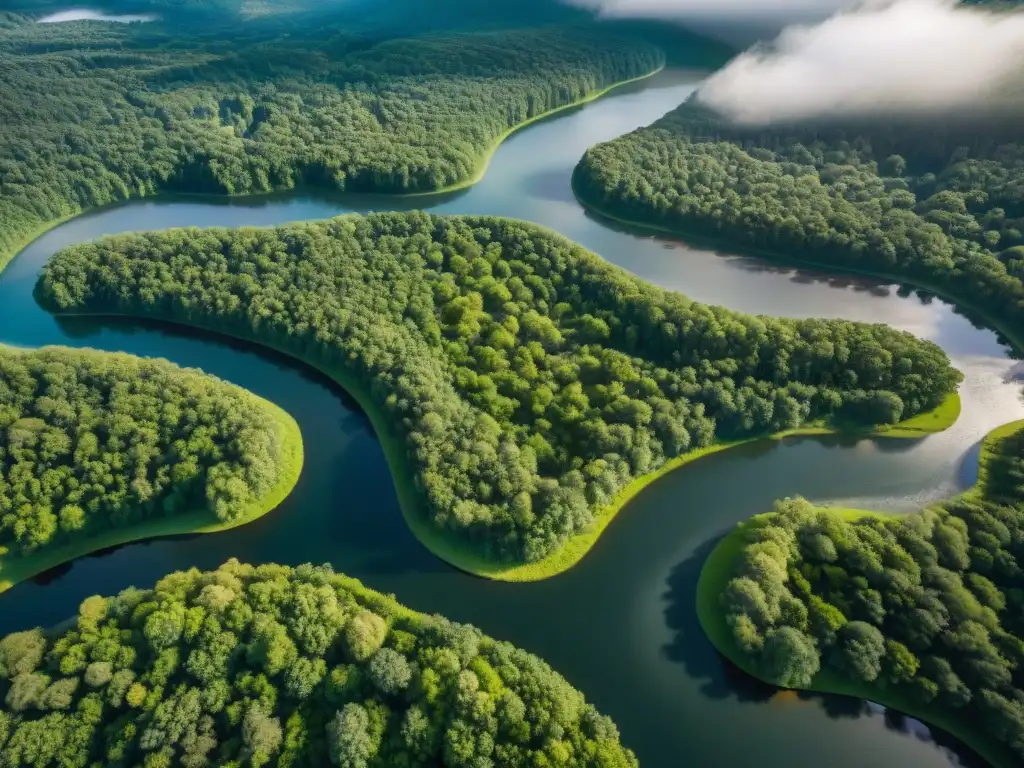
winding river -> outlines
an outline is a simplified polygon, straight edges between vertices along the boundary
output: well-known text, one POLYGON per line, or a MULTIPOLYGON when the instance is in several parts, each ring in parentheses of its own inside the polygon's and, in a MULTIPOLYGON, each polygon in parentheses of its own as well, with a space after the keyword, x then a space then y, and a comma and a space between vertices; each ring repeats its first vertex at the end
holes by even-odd
POLYGON ((569 184, 571 169, 586 147, 651 122, 683 100, 699 79, 694 73, 668 71, 515 134, 498 150, 484 179, 468 191, 409 200, 296 195, 239 200, 173 199, 135 202, 81 216, 37 239, 0 276, 0 341, 29 346, 57 343, 160 356, 213 373, 277 403, 294 415, 304 432, 307 463, 297 489, 278 510, 253 524, 228 533, 136 544, 85 558, 0 596, 0 633, 61 621, 89 594, 112 593, 132 584, 146 586, 173 569, 214 567, 232 556, 251 562, 326 562, 419 610, 446 614, 541 655, 619 724, 623 739, 646 766, 918 767, 979 763, 946 737, 866 703, 841 698, 776 694, 728 669, 701 634, 693 609, 694 589, 703 556, 725 530, 787 494, 803 494, 816 501, 886 509, 912 509, 973 482, 978 441, 992 427, 1024 416, 1012 362, 992 332, 976 328, 948 305, 869 280, 778 268, 757 260, 691 249, 680 243, 617 230, 587 215, 573 199, 569 184), (546 582, 518 585, 491 582, 464 575, 432 557, 406 530, 382 452, 364 416, 336 386, 282 357, 212 337, 126 321, 56 320, 38 308, 30 295, 39 269, 57 249, 107 233, 188 225, 261 225, 406 206, 439 212, 493 214, 528 219, 553 228, 646 279, 698 299, 760 314, 839 317, 887 323, 941 343, 965 375, 962 418, 950 431, 918 441, 806 438, 746 446, 692 463, 654 484, 636 499, 578 568, 546 582))

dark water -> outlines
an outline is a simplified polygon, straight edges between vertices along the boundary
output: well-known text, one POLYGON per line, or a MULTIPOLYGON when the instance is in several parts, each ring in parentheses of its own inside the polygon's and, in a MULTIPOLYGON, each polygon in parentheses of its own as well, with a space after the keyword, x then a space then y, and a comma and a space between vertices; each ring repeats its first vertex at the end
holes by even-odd
POLYGON ((280 404, 300 422, 306 446, 306 467, 297 489, 276 512, 235 532, 133 545, 80 561, 0 596, 0 632, 58 622, 90 594, 115 592, 128 585, 146 586, 175 568, 213 568, 231 556, 252 562, 326 562, 417 609, 467 621, 544 657, 621 726, 623 739, 647 766, 843 766, 947 766, 959 759, 928 736, 927 730, 846 699, 782 697, 728 670, 700 633, 693 611, 694 586, 704 554, 731 524, 767 509, 775 498, 800 493, 815 500, 886 509, 911 509, 972 482, 978 441, 991 427, 1024 416, 1010 361, 992 333, 975 328, 943 302, 899 295, 895 286, 773 267, 760 261, 690 249, 679 243, 621 232, 585 215, 568 189, 571 169, 586 147, 649 123, 679 103, 692 90, 696 76, 669 72, 515 135, 497 152, 485 180, 469 191, 400 203, 382 198, 270 197, 247 201, 183 200, 133 203, 77 218, 34 242, 0 276, 0 341, 29 346, 59 343, 165 357, 228 379, 280 404), (395 207, 424 207, 437 212, 496 214, 524 218, 552 227, 647 279, 699 299, 762 314, 841 317, 889 323, 940 343, 965 373, 963 417, 949 432, 918 441, 807 439, 749 446, 702 460, 658 481, 634 502, 581 565, 562 576, 532 586, 499 584, 463 575, 430 556, 406 530, 386 464, 365 418, 335 386, 283 358, 223 340, 131 322, 57 321, 37 308, 30 293, 40 266, 59 248, 106 233, 187 225, 259 225, 395 207))

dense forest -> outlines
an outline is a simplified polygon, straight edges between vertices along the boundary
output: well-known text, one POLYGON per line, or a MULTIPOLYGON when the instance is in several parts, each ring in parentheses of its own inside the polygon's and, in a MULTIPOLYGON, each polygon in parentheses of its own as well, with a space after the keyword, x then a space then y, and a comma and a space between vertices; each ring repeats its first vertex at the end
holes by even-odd
POLYGON ((962 721, 974 723, 1024 760, 1024 533, 1024 427, 988 439, 978 490, 907 517, 863 516, 854 521, 796 498, 777 503, 774 514, 753 523, 736 561, 735 575, 721 599, 737 647, 764 677, 783 686, 808 687, 820 670, 853 682, 903 691, 921 704, 961 712, 962 721))
MULTIPOLYGON (((618 36, 626 35, 654 44, 664 51, 668 63, 684 67, 717 68, 737 53, 731 45, 678 26, 653 20, 604 17, 594 11, 560 0, 518 0, 514 2, 483 3, 478 0, 391 0, 385 4, 371 0, 108 0, 100 5, 105 13, 148 14, 176 28, 175 36, 236 36, 241 24, 250 28, 255 21, 271 23, 273 31, 261 30, 262 36, 298 35, 304 37, 322 26, 354 36, 354 44, 362 47, 386 39, 416 37, 441 33, 509 30, 558 25, 587 27, 618 36)), ((68 10, 67 0, 8 0, 4 7, 10 11, 42 18, 44 14, 68 10)))
POLYGON ((768 433, 822 420, 887 425, 934 407, 956 388, 960 375, 937 346, 879 324, 755 317, 699 304, 645 283, 556 234, 513 220, 408 213, 355 216, 262 229, 191 229, 119 236, 68 248, 49 261, 36 291, 40 300, 54 311, 127 313, 209 327, 273 345, 343 376, 343 383, 367 392, 404 447, 425 514, 438 530, 454 534, 494 560, 537 561, 592 524, 594 514, 631 479, 657 469, 668 459, 721 438, 768 433))
POLYGON ((0 766, 187 766, 337 766, 341 768, 444 766, 455 768, 555 768, 561 766, 636 767, 636 757, 620 745, 616 727, 539 658, 442 617, 417 614, 324 566, 243 565, 233 559, 214 572, 174 572, 150 590, 127 589, 113 598, 90 597, 81 604, 76 622, 60 631, 23 631, 0 639, 0 766))
MULTIPOLYGON (((476 29, 491 22, 505 27, 571 22, 589 18, 590 13, 559 0, 519 0, 515 3, 482 3, 477 0, 393 0, 385 4, 370 0, 104 0, 95 5, 108 14, 158 14, 166 21, 183 24, 233 23, 270 17, 297 16, 300 23, 307 24, 327 20, 335 24, 362 28, 400 30, 407 26, 423 31, 470 26, 476 29)), ((13 12, 39 14, 66 10, 69 6, 67 0, 6 0, 4 8, 13 12)))
POLYGON ((50 347, 31 352, 0 347, 0 553, 17 557, 154 518, 208 510, 212 521, 231 522, 275 487, 280 480, 286 435, 280 417, 268 411, 268 405, 241 389, 195 370, 181 369, 165 361, 142 359, 128 355, 50 347))
POLYGON ((651 126, 589 150, 574 173, 574 186, 581 199, 615 216, 709 238, 732 246, 847 268, 895 275, 934 289, 984 311, 1013 329, 1024 329, 1024 151, 1012 119, 983 122, 960 116, 924 124, 896 119, 859 124, 808 123, 760 128, 731 125, 691 100, 651 126))
POLYGON ((333 24, 297 26, 255 21, 235 25, 226 39, 221 28, 185 32, 169 24, 35 23, 31 17, 0 13, 0 240, 0 265, 12 256, 15 249, 48 223, 91 207, 159 191, 245 193, 312 185, 351 191, 409 192, 439 189, 470 178, 495 140, 511 127, 552 108, 571 103, 610 84, 653 71, 664 59, 655 46, 588 26, 555 26, 542 29, 430 35, 409 39, 379 39, 333 24))

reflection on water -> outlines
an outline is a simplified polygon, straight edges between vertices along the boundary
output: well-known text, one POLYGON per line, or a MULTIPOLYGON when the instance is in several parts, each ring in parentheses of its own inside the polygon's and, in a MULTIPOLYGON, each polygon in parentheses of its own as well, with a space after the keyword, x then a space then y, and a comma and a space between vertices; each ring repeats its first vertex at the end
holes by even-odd
POLYGON ((109 15, 97 10, 81 8, 77 9, 70 9, 50 14, 38 19, 38 23, 56 23, 86 20, 120 23, 139 23, 152 22, 158 20, 159 16, 152 14, 135 14, 109 15))
POLYGON ((484 179, 469 191, 405 199, 300 193, 239 200, 204 198, 140 201, 87 214, 34 241, 0 276, 0 341, 29 346, 58 343, 166 357, 181 365, 198 367, 279 404, 297 418, 307 447, 304 471, 292 495, 269 516, 230 532, 128 545, 98 557, 85 557, 0 596, 0 633, 60 621, 91 593, 113 594, 128 585, 148 586, 171 570, 215 567, 231 556, 250 562, 328 563, 413 607, 468 622, 544 657, 619 725, 623 738, 646 766, 742 766, 750 764, 791 768, 878 766, 926 768, 958 764, 942 741, 923 741, 897 718, 836 697, 811 697, 814 707, 775 704, 777 691, 729 668, 701 634, 693 609, 694 587, 706 551, 730 527, 786 495, 803 494, 812 500, 883 509, 910 509, 965 487, 980 439, 992 427, 1024 415, 1012 362, 993 333, 976 327, 940 300, 875 281, 796 269, 690 247, 675 238, 646 236, 597 221, 574 202, 569 183, 571 164, 587 147, 651 122, 679 103, 695 87, 693 77, 670 71, 512 136, 496 154, 484 179), (536 221, 559 231, 641 277, 699 300, 766 315, 837 317, 887 323, 938 342, 965 373, 963 418, 948 432, 913 442, 837 437, 761 442, 700 460, 652 484, 627 508, 587 558, 570 572, 540 584, 500 584, 460 574, 428 554, 404 525, 385 459, 366 419, 336 385, 286 357, 203 333, 132 321, 57 320, 41 311, 30 295, 40 268, 57 249, 109 233, 176 226, 268 225, 347 212, 421 208, 443 213, 498 214, 536 221))
POLYGON ((702 544, 672 569, 666 583, 667 590, 663 596, 665 624, 672 634, 662 650, 666 659, 685 668, 689 678, 699 681, 700 694, 708 700, 732 701, 746 705, 763 705, 762 711, 771 719, 775 715, 794 720, 820 713, 832 721, 868 720, 875 729, 879 723, 889 732, 903 736, 912 736, 919 742, 933 747, 943 761, 972 768, 983 768, 985 763, 956 739, 941 731, 932 732, 924 723, 874 703, 854 698, 778 689, 749 675, 720 654, 704 639, 696 613, 696 583, 705 559, 721 538, 717 536, 702 544))

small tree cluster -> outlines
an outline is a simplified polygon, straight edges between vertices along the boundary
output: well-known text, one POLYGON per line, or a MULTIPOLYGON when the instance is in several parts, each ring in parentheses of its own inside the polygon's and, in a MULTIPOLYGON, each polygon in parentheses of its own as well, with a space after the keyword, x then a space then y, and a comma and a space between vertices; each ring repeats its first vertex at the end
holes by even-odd
POLYGON ((232 521, 273 488, 279 480, 286 439, 280 420, 267 412, 266 404, 241 389, 194 370, 181 369, 167 362, 85 350, 46 348, 36 351, 0 350, 0 545, 15 555, 26 555, 114 528, 127 527, 147 519, 207 510, 220 521, 232 521))
POLYGON ((923 703, 963 710, 1024 760, 1024 570, 1024 515, 1020 480, 1024 475, 1024 429, 1010 435, 987 440, 980 495, 956 499, 903 518, 862 517, 853 522, 796 498, 777 503, 773 515, 753 523, 721 602, 737 646, 766 678, 782 686, 807 687, 822 666, 862 684, 903 687, 923 703))

